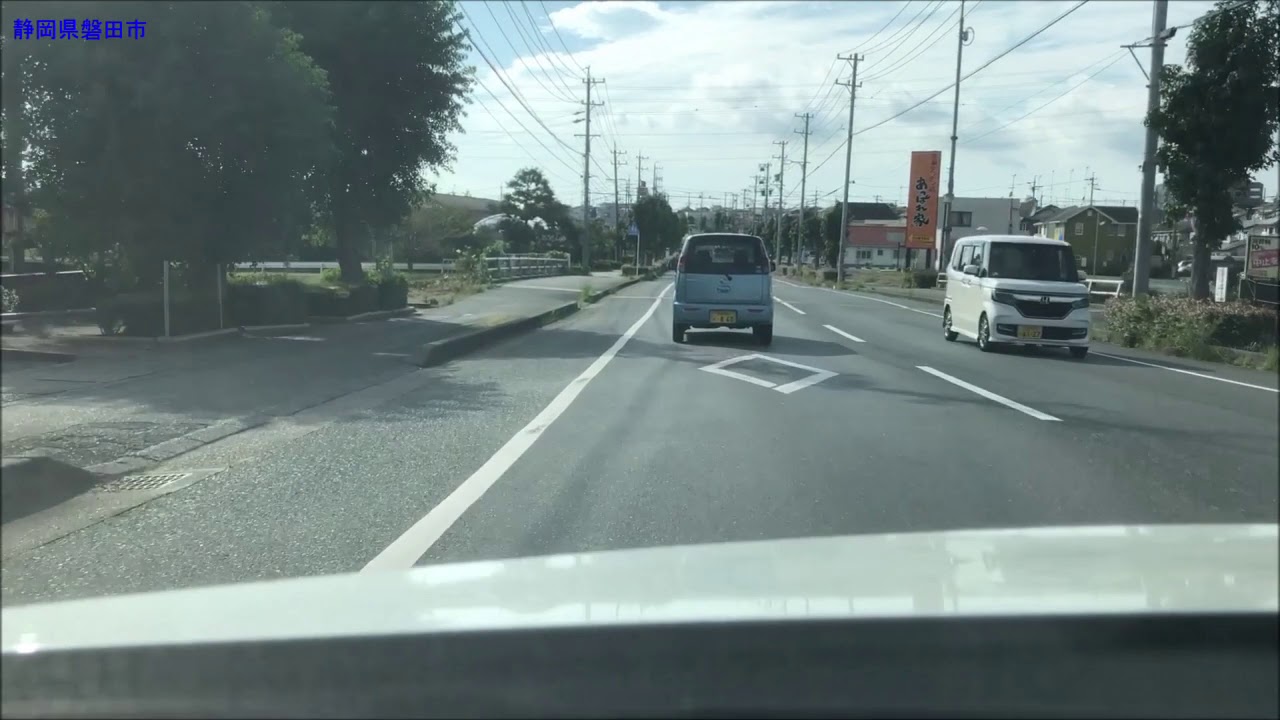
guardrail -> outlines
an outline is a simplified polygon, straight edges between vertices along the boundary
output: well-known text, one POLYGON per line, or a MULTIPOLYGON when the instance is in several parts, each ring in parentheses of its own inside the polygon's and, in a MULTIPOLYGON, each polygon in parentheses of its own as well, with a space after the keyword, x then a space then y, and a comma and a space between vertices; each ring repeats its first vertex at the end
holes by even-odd
POLYGON ((1109 279, 1096 279, 1090 278, 1086 280, 1090 296, 1098 295, 1107 298, 1119 297, 1123 280, 1109 279), (1095 289, 1095 285, 1108 285, 1113 286, 1113 290, 1109 291, 1099 289, 1095 289))
MULTIPOLYGON (((561 274, 568 269, 570 262, 568 258, 529 254, 485 257, 491 277, 499 279, 513 279, 561 274)), ((339 262, 313 262, 273 261, 239 263, 235 264, 235 269, 280 270, 291 272, 320 272, 326 269, 339 269, 339 262)), ((393 263, 392 267, 397 270, 406 270, 448 273, 454 269, 454 262, 432 263, 393 263)), ((372 270, 376 267, 375 263, 360 263, 363 269, 372 270)))

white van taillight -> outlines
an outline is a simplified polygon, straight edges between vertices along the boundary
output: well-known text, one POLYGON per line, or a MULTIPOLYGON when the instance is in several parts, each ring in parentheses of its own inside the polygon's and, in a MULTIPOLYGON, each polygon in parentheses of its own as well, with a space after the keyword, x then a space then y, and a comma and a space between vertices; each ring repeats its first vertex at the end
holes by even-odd
POLYGON ((686 268, 688 257, 686 254, 683 254, 678 257, 677 269, 683 272, 686 268))

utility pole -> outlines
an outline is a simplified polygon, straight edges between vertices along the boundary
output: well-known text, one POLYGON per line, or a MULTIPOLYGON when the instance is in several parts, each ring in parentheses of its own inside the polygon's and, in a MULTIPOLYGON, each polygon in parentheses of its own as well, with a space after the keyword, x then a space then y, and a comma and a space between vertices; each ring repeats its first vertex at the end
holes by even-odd
POLYGON ((583 267, 590 268, 591 264, 590 250, 591 224, 590 214, 591 210, 589 194, 591 135, 591 107, 604 105, 601 103, 593 103, 591 99, 591 91, 593 86, 604 82, 604 79, 591 79, 589 65, 586 69, 586 77, 583 81, 586 87, 585 114, 585 134, 583 189, 583 219, 582 258, 583 267))
POLYGON ((639 200, 639 189, 642 184, 643 186, 643 161, 651 158, 644 156, 638 153, 637 158, 637 203, 639 200))
POLYGON ((837 262, 837 282, 841 284, 844 280, 844 259, 848 230, 848 202, 851 166, 851 156, 852 134, 855 113, 856 97, 856 90, 860 86, 857 80, 858 63, 861 57, 856 54, 851 55, 838 55, 837 59, 844 60, 852 63, 852 73, 851 78, 847 83, 837 80, 836 84, 849 87, 850 91, 849 115, 846 142, 846 158, 841 215, 841 226, 839 232, 837 262))
POLYGON ((763 175, 757 175, 757 193, 763 197, 761 208, 762 227, 761 232, 762 236, 767 228, 767 218, 770 210, 771 182, 771 172, 772 162, 757 165, 758 169, 763 175))
POLYGON ((657 195, 659 191, 658 188, 660 179, 661 179, 658 173, 660 166, 654 163, 652 170, 653 186, 651 190, 651 194, 657 195))
MULTIPOLYGON (((950 159, 948 171, 947 190, 944 200, 944 206, 942 222, 942 242, 938 259, 938 268, 941 269, 942 264, 949 255, 952 230, 952 206, 954 199, 954 184, 958 130, 958 115, 960 91, 963 47, 973 39, 973 29, 965 27, 965 1, 961 0, 957 41, 957 55, 956 59, 952 131, 950 139, 950 159)), ((926 264, 932 266, 928 257, 928 251, 926 251, 926 264)))
POLYGON ((619 202, 619 166, 627 163, 619 161, 619 156, 627 153, 624 151, 620 151, 615 148, 611 152, 613 156, 614 176, 614 187, 615 203, 614 207, 615 233, 617 237, 615 244, 615 259, 620 260, 622 242, 625 238, 624 230, 622 226, 621 208, 619 202))
POLYGON ((1094 205, 1094 193, 1096 186, 1096 172, 1087 179, 1090 188, 1089 199, 1089 208, 1095 218, 1094 229, 1093 258, 1089 270, 1093 274, 1098 274, 1097 265, 1098 265, 1099 233, 1099 224, 1098 213, 1094 205))
POLYGON ((758 173, 753 176, 753 187, 751 209, 751 226, 752 234, 756 233, 758 221, 757 216, 757 199, 759 192, 760 177, 758 173))
POLYGON ((781 259, 781 243, 783 219, 783 205, 784 181, 786 158, 786 146, 788 141, 774 141, 773 144, 780 146, 780 154, 779 159, 780 167, 780 171, 778 175, 778 201, 777 220, 775 226, 775 258, 781 259))
POLYGON ((796 118, 803 118, 805 126, 803 131, 793 131, 804 136, 803 154, 801 163, 802 175, 800 198, 799 214, 797 230, 796 248, 792 258, 793 265, 798 263, 803 242, 804 228, 804 205, 807 176, 807 156, 810 120, 813 115, 807 112, 802 114, 796 114, 796 118))
MULTIPOLYGON (((1140 211, 1133 269, 1133 280, 1132 295, 1136 297, 1148 294, 1151 236, 1154 223, 1156 156, 1158 137, 1156 130, 1149 125, 1146 129, 1140 200, 1140 211)), ((1174 34, 1166 30, 1168 0, 1155 0, 1153 10, 1152 37, 1147 106, 1148 117, 1159 107, 1161 78, 1163 66, 1165 42, 1174 34)), ((1196 272, 1203 274, 1205 270, 1197 268, 1196 272)))

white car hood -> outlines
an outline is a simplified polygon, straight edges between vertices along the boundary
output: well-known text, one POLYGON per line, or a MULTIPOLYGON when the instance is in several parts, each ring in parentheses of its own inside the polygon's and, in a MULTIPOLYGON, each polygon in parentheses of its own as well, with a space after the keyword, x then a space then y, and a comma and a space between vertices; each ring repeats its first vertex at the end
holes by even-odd
POLYGON ((27 653, 47 650, 534 627, 818 618, 1106 613, 1277 612, 1277 524, 1074 527, 850 536, 670 547, 429 566, 413 569, 270 581, 13 607, 0 613, 4 653, 27 653))

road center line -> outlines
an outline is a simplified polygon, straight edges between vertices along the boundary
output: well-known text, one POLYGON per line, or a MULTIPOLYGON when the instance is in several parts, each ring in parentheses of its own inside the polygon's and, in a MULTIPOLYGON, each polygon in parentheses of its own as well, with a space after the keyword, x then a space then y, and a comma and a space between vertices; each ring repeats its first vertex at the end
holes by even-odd
POLYGON ((1166 370, 1202 378, 1276 393, 1280 393, 1280 389, 1257 385, 1196 372, 1130 358, 1094 351, 1093 354, 1104 357, 1121 360, 1137 364, 1166 370))
POLYGON ((864 340, 841 330, 830 325, 823 325, 823 327, 854 342, 861 343, 865 342, 864 340))
POLYGON ((1052 421, 1060 421, 1060 419, 1016 402, 954 377, 928 366, 916 366, 921 370, 974 393, 1041 420, 1052 421))
POLYGON ((788 308, 793 311, 801 315, 805 315, 806 313, 793 305, 781 299, 774 295, 774 300, 788 308))
POLYGON ((360 572, 407 569, 415 565, 421 556, 501 477, 570 406, 591 380, 595 378, 654 314, 672 285, 668 284, 643 315, 579 376, 572 381, 532 420, 504 444, 497 452, 441 502, 369 562, 360 572))

